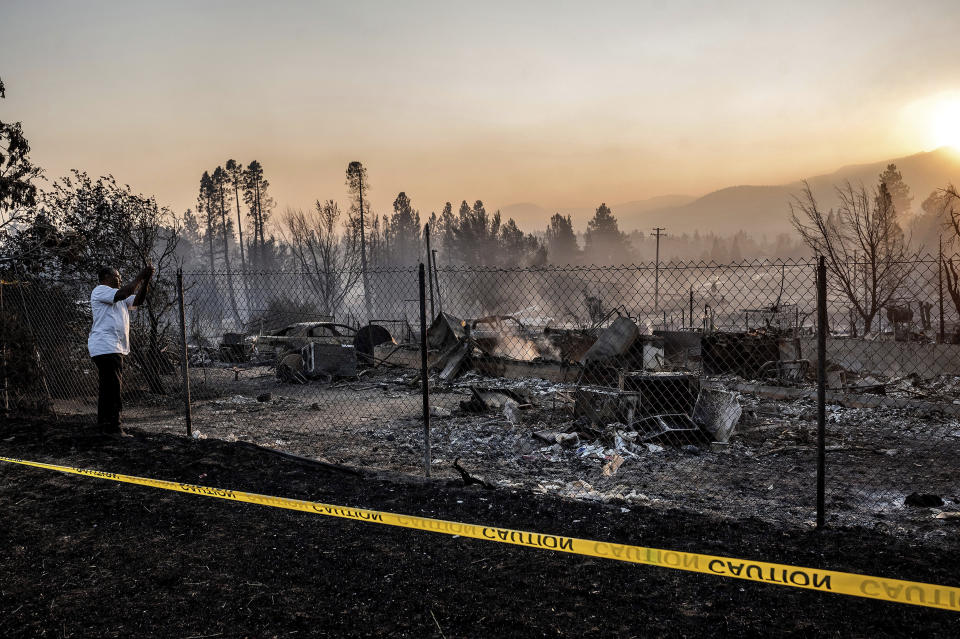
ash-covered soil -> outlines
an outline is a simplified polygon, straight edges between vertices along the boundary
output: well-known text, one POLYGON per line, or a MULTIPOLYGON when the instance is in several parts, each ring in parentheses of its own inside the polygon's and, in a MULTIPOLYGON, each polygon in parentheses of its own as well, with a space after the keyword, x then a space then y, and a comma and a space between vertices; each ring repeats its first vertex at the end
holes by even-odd
MULTIPOLYGON (((4 513, 0 534, 0 634, 6 637, 193 637, 402 636, 408 637, 571 636, 635 637, 644 636, 952 636, 956 613, 579 557, 235 503, 0 463, 0 500, 4 513)), ((347 472, 279 456, 248 444, 131 429, 134 437, 116 440, 97 437, 85 421, 7 422, 0 429, 0 455, 326 502, 597 539, 956 585, 960 565, 956 525, 944 537, 906 540, 879 529, 836 527, 820 532, 748 518, 739 521, 655 505, 582 502, 510 488, 490 490, 452 480, 423 481, 396 475, 347 472)))
MULTIPOLYGON (((433 475, 452 479, 460 476, 453 466, 456 459, 469 473, 499 486, 614 505, 680 508, 736 519, 754 517, 802 528, 811 527, 816 515, 816 403, 809 399, 779 400, 744 393, 738 397, 744 413, 728 446, 711 446, 707 441, 681 440, 652 443, 630 440, 621 424, 598 430, 574 419, 568 400, 574 386, 534 379, 514 380, 481 377, 471 372, 451 384, 431 383, 433 475), (459 408, 474 386, 507 388, 525 393, 531 400, 531 408, 470 413, 459 408), (535 433, 578 433, 563 443, 548 443, 535 433), (613 473, 609 467, 616 457, 623 458, 613 473)), ((194 371, 194 428, 199 436, 249 442, 338 463, 415 474, 423 473, 422 400, 415 373, 407 370, 368 371, 359 380, 295 385, 278 383, 269 367, 234 370, 219 368, 194 371), (267 402, 256 399, 269 392, 267 402)), ((948 518, 960 510, 960 492, 956 484, 955 461, 960 453, 960 421, 931 407, 928 411, 897 407, 859 408, 828 405, 827 446, 827 516, 830 523, 874 527, 906 537, 940 539, 951 533, 948 518), (907 506, 904 499, 912 493, 939 495, 944 505, 933 509, 907 506)), ((182 433, 185 429, 182 411, 174 405, 165 412, 129 410, 128 422, 148 431, 182 433)))

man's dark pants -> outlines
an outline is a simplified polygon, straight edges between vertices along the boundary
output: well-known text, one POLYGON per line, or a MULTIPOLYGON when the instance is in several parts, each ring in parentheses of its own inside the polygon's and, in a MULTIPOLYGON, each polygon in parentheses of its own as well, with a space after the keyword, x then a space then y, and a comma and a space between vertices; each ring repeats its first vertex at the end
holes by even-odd
POLYGON ((117 353, 96 356, 92 358, 97 367, 99 375, 98 426, 102 432, 118 432, 121 428, 121 417, 122 403, 121 394, 122 388, 123 356, 117 353))

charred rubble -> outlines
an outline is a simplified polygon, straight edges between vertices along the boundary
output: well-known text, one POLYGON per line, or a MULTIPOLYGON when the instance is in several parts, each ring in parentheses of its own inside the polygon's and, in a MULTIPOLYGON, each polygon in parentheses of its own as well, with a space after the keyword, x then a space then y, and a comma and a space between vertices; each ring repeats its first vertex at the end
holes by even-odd
POLYGON ((489 378, 492 372, 508 377, 544 379, 559 383, 551 397, 538 399, 518 386, 502 387, 476 384, 470 386, 471 398, 460 403, 460 410, 468 413, 501 412, 513 423, 519 411, 534 409, 549 411, 549 423, 564 425, 562 430, 537 431, 534 435, 547 443, 577 444, 599 440, 612 433, 628 444, 642 445, 655 442, 678 446, 728 441, 741 414, 735 393, 703 386, 699 376, 689 371, 668 370, 664 357, 664 338, 643 334, 636 322, 625 316, 618 317, 605 328, 591 330, 533 329, 509 316, 496 316, 467 321, 445 313, 436 317, 428 333, 428 344, 432 352, 431 365, 439 383, 449 383, 471 369, 489 378), (537 405, 538 401, 548 401, 550 406, 537 405))
MULTIPOLYGON (((468 394, 455 409, 462 415, 503 414, 511 423, 525 422, 524 415, 537 415, 541 440, 571 444, 619 438, 637 446, 653 444, 674 446, 724 444, 734 435, 741 412, 738 392, 783 400, 807 398, 812 387, 814 363, 811 353, 809 331, 791 322, 754 321, 754 329, 727 331, 712 328, 645 332, 638 321, 624 314, 603 318, 602 325, 580 328, 535 325, 513 315, 491 315, 468 320, 440 311, 427 329, 428 363, 432 385, 468 394), (530 391, 537 379, 552 383, 550 395, 530 391)), ((324 321, 296 323, 266 335, 225 334, 216 356, 223 364, 271 364, 280 382, 302 384, 355 379, 375 369, 398 369, 412 376, 411 392, 419 383, 420 353, 414 330, 408 325, 400 341, 380 322, 361 327, 324 321)), ((828 361, 828 392, 857 396, 882 394, 913 398, 925 396, 925 381, 906 376, 872 374, 828 361)), ((747 311, 747 326, 760 310, 747 311)), ((854 399, 846 400, 851 406, 870 405, 854 399)), ((877 342, 889 348, 901 343, 877 342)))

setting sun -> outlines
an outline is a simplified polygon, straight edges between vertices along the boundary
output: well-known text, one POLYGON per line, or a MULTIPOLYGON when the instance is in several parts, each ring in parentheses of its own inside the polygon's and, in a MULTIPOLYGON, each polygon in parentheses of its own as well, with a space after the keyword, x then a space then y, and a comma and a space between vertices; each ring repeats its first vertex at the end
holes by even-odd
POLYGON ((950 146, 960 151, 960 97, 953 97, 941 101, 934 107, 930 122, 931 133, 938 146, 950 146))

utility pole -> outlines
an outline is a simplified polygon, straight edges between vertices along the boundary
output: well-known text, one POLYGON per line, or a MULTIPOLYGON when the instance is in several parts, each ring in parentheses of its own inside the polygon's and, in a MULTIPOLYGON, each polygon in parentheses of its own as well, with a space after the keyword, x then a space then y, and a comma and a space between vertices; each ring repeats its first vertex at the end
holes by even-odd
POLYGON ((655 310, 659 308, 659 249, 661 233, 666 229, 659 227, 655 227, 654 230, 656 238, 656 247, 655 270, 655 310))

